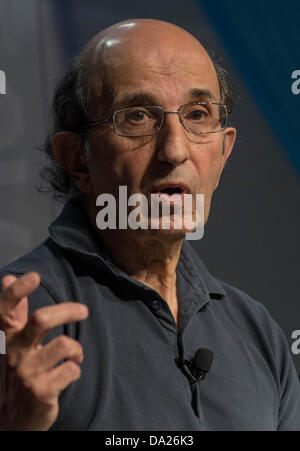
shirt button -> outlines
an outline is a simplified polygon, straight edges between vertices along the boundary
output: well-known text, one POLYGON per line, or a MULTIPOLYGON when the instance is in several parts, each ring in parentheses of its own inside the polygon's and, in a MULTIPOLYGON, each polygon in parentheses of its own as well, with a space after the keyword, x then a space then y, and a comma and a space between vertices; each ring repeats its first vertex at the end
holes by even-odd
POLYGON ((152 306, 152 310, 155 312, 159 310, 162 306, 162 303, 158 300, 154 300, 151 305, 152 306))

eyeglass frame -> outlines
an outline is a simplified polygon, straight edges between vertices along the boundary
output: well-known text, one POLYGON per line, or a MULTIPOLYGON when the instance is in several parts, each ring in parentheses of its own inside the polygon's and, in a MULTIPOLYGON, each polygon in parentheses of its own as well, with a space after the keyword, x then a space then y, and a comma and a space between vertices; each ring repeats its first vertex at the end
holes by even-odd
POLYGON ((225 130, 228 127, 229 115, 231 111, 226 104, 215 102, 194 102, 181 105, 177 111, 164 111, 162 106, 156 105, 141 105, 133 106, 116 110, 112 114, 112 115, 105 119, 96 121, 89 123, 82 127, 81 127, 80 131, 88 129, 98 125, 106 123, 112 120, 115 133, 119 136, 128 137, 135 137, 154 136, 159 134, 161 130, 165 120, 165 115, 170 114, 178 114, 181 123, 184 128, 188 133, 197 134, 205 134, 218 133, 225 130), (154 133, 145 134, 139 135, 130 135, 119 133, 117 131, 115 123, 115 116, 118 112, 127 110, 135 108, 147 108, 150 107, 154 107, 159 109, 163 113, 162 116, 160 125, 158 130, 154 133), (183 121, 180 111, 183 107, 191 105, 216 105, 225 107, 226 113, 226 125, 221 130, 206 132, 194 132, 186 128, 183 121))

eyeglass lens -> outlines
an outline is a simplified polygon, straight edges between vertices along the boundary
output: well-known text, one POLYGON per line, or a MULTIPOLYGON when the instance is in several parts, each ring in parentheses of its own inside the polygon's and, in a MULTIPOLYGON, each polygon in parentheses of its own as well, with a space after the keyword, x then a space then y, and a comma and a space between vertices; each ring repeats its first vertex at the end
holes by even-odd
MULTIPOLYGON (((162 124, 163 120, 164 112, 162 108, 157 106, 147 106, 143 107, 132 107, 114 112, 114 123, 117 133, 129 136, 140 136, 154 134, 158 132, 162 124)), ((179 110, 180 117, 183 124, 187 131, 194 133, 205 133, 221 131, 227 126, 227 113, 225 105, 213 104, 190 104, 182 106, 179 110)))

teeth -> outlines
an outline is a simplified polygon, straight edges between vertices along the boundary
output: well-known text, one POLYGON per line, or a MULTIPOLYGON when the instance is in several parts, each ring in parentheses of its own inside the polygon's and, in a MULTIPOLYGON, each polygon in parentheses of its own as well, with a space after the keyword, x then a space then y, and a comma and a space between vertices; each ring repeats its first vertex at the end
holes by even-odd
POLYGON ((160 193, 160 197, 159 195, 160 200, 165 201, 169 203, 170 202, 176 202, 180 201, 181 203, 182 199, 181 194, 177 193, 171 195, 164 193, 160 193))

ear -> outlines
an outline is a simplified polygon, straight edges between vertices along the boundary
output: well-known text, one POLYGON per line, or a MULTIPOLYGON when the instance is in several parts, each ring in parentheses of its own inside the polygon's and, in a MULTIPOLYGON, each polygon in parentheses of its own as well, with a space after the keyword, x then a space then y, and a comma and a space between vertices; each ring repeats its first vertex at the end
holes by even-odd
POLYGON ((71 132, 59 132, 54 137, 52 141, 52 151, 55 159, 68 173, 72 178, 79 190, 87 194, 91 193, 90 173, 80 136, 71 132))
POLYGON ((219 175, 214 189, 216 189, 218 186, 220 179, 222 173, 225 165, 232 151, 236 138, 236 129, 232 127, 228 127, 225 131, 223 136, 222 151, 222 157, 220 166, 219 175))

